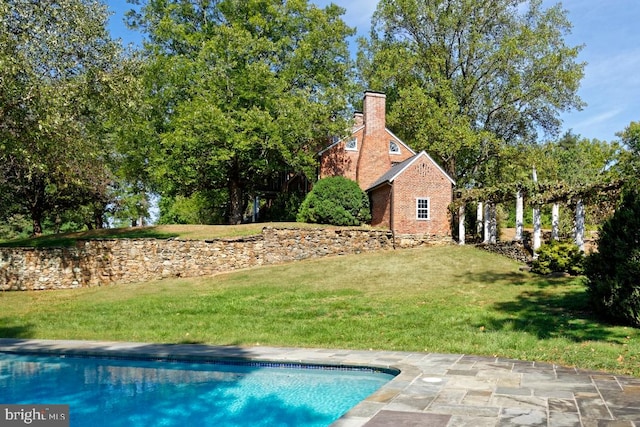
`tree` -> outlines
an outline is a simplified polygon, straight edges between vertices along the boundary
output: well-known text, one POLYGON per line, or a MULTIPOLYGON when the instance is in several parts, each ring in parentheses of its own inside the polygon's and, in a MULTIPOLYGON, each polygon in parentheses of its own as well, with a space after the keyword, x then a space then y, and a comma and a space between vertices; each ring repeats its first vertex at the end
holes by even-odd
POLYGON ((362 190, 356 182, 341 176, 335 176, 319 180, 302 203, 296 220, 302 222, 328 224, 342 226, 357 226, 370 221, 371 217, 368 195, 362 190))
POLYGON ((590 255, 587 259, 585 271, 588 280, 587 285, 592 306, 597 313, 632 326, 640 327, 640 285, 638 281, 640 274, 640 195, 637 188, 627 190, 619 207, 611 218, 604 223, 600 231, 598 242, 598 251, 590 255))
POLYGON ((425 149, 438 158, 447 172, 462 185, 492 184, 500 153, 504 146, 535 142, 539 129, 553 136, 560 126, 559 113, 574 108, 581 108, 582 102, 576 94, 585 64, 575 62, 580 48, 567 46, 563 37, 571 29, 565 13, 559 4, 543 11, 540 0, 381 0, 374 15, 370 40, 362 40, 358 58, 362 81, 370 88, 387 92, 390 111, 388 117, 389 126, 417 150, 425 149))
POLYGON ((119 76, 114 75, 120 52, 119 45, 112 41, 106 29, 108 15, 106 5, 94 0, 54 0, 46 2, 37 2, 26 0, 0 0, 0 190, 2 207, 12 207, 4 214, 25 213, 31 217, 34 235, 42 234, 42 223, 46 215, 59 213, 104 199, 110 178, 104 162, 108 151, 102 121, 105 116, 105 103, 112 99, 112 86, 119 76))
POLYGON ((549 180, 560 180, 570 185, 587 184, 611 180, 613 173, 612 168, 618 161, 620 154, 620 145, 614 142, 610 143, 594 139, 583 138, 569 131, 564 134, 558 141, 544 145, 541 157, 552 158, 554 164, 550 170, 546 171, 549 180))
POLYGON ((640 122, 631 122, 625 129, 625 130, 617 134, 624 149, 623 153, 617 168, 621 175, 632 181, 637 182, 640 178, 640 122))
POLYGON ((147 88, 153 111, 149 116, 156 135, 147 168, 160 193, 170 197, 226 193, 228 223, 237 223, 242 220, 250 195, 258 193, 270 182, 287 171, 303 172, 312 177, 315 151, 332 135, 343 133, 346 128, 347 99, 351 91, 351 65, 346 40, 353 32, 340 18, 343 10, 334 5, 320 9, 304 1, 254 0, 187 1, 168 0, 143 3, 139 13, 130 13, 130 24, 148 34, 147 53, 150 59, 147 88))

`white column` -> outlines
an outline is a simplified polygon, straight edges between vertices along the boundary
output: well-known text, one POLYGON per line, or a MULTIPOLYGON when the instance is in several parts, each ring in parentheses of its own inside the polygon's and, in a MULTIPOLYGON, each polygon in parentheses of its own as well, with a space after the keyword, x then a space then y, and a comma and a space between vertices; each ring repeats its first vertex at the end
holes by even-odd
POLYGON ((540 207, 536 205, 533 209, 533 225, 534 229, 532 246, 535 256, 535 251, 540 248, 541 244, 541 224, 540 207))
POLYGON ((552 209, 552 226, 551 239, 557 241, 559 240, 559 204, 555 203, 554 202, 552 209))
POLYGON ((458 229, 459 245, 465 245, 465 232, 466 234, 465 225, 465 205, 461 205, 459 208, 458 217, 458 229))
POLYGON ((487 203, 484 203, 484 212, 483 233, 483 243, 487 245, 490 241, 490 205, 487 201, 487 203))
POLYGON ((483 203, 481 202, 477 202, 476 223, 476 235, 478 236, 482 236, 483 228, 483 203))
MULTIPOLYGON (((532 248, 534 252, 534 257, 536 256, 535 252, 541 245, 541 229, 540 206, 536 205, 533 209, 533 223, 534 228, 533 237, 532 248)), ((533 182, 537 184, 537 171, 534 165, 532 173, 533 182)))
POLYGON ((523 238, 523 228, 524 206, 524 200, 521 189, 517 192, 516 205, 516 227, 514 241, 520 242, 523 238))
POLYGON ((489 244, 497 244, 497 219, 496 204, 492 202, 489 205, 489 210, 490 214, 489 225, 490 228, 489 233, 489 244))
POLYGON ((584 205, 582 200, 578 200, 576 205, 575 218, 575 243, 583 253, 585 249, 584 246, 585 219, 585 212, 584 205))

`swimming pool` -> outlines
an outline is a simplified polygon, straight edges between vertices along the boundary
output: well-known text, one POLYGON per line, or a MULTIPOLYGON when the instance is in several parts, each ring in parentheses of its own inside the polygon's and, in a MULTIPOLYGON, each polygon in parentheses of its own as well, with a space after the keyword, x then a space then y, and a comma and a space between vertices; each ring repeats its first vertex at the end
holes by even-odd
POLYGON ((279 363, 225 361, 203 363, 183 361, 65 356, 47 356, 0 353, 0 404, 70 404, 70 426, 182 426, 186 425, 219 426, 327 426, 394 377, 393 373, 372 369, 354 369, 336 366, 320 366, 279 363))

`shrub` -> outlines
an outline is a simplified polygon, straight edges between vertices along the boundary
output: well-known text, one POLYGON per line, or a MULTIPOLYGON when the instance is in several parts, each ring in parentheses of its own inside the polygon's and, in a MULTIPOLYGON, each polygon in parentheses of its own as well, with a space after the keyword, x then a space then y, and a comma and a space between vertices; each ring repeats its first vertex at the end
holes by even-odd
POLYGON ((598 251, 587 257, 585 271, 590 302, 596 312, 613 320, 634 326, 640 327, 640 197, 637 190, 630 190, 625 193, 621 204, 612 217, 602 225, 598 241, 598 251))
POLYGON ((569 242, 551 242, 540 247, 537 252, 537 257, 532 264, 532 271, 541 274, 547 274, 555 272, 564 272, 573 275, 578 275, 583 273, 584 269, 584 261, 585 257, 577 245, 569 242))
POLYGON ((339 176, 322 179, 316 183, 301 205, 296 219, 299 222, 318 223, 344 226, 361 224, 370 221, 371 217, 368 196, 360 188, 356 182, 339 176))
POLYGON ((295 190, 294 192, 278 193, 272 202, 271 206, 262 208, 260 214, 260 220, 266 222, 279 221, 283 221, 287 222, 296 220, 297 213, 305 196, 295 190))

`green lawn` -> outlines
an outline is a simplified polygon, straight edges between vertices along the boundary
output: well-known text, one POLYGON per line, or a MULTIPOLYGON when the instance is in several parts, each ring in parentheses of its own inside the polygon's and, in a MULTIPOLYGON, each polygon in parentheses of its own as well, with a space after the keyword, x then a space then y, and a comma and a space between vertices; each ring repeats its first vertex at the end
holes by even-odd
POLYGON ((258 268, 209 278, 165 280, 158 282, 64 291, 18 292, 0 293, 0 337, 113 340, 174 343, 187 342, 250 346, 257 345, 396 350, 490 355, 548 362, 640 376, 640 329, 607 325, 589 316, 581 279, 565 278, 544 278, 519 271, 519 264, 500 256, 469 247, 451 246, 392 251, 310 260, 283 265, 258 268))
POLYGON ((255 223, 235 225, 163 225, 139 227, 110 228, 71 233, 46 235, 38 237, 18 240, 0 241, 0 247, 48 247, 73 246, 77 240, 99 239, 144 238, 165 239, 174 238, 198 240, 244 237, 261 234, 263 227, 294 228, 346 228, 327 225, 310 224, 293 222, 273 222, 271 223, 255 223))

